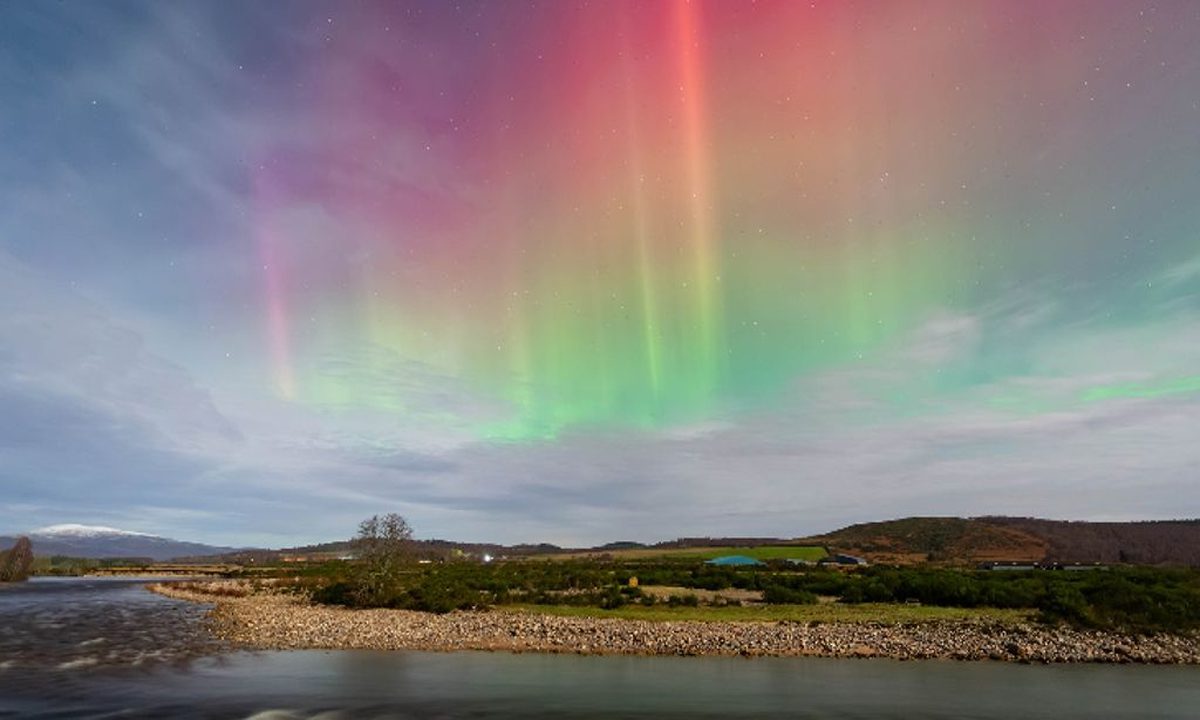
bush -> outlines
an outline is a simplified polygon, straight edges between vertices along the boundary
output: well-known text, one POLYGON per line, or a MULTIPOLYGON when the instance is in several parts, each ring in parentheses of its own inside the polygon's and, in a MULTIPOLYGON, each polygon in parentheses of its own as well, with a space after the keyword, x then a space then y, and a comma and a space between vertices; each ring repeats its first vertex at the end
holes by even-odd
POLYGON ((352 607, 357 606, 357 594, 354 586, 346 582, 336 582, 323 586, 319 586, 312 590, 311 596, 314 602, 330 605, 339 605, 352 607))
POLYGON ((817 595, 806 590, 794 589, 778 585, 773 585, 763 589, 763 602, 770 604, 815 604, 819 601, 817 595))
POLYGON ((1041 620, 1051 622, 1062 620, 1074 625, 1089 627, 1094 624, 1088 610, 1087 600, 1078 588, 1062 583, 1055 583, 1050 585, 1039 605, 1041 620))
POLYGON ((624 606, 627 602, 626 598, 619 590, 614 587, 608 591, 603 593, 598 604, 602 609, 615 609, 624 606))
POLYGON ((396 607, 442 614, 461 609, 474 609, 481 604, 481 593, 462 584, 430 582, 411 588, 397 599, 396 607))

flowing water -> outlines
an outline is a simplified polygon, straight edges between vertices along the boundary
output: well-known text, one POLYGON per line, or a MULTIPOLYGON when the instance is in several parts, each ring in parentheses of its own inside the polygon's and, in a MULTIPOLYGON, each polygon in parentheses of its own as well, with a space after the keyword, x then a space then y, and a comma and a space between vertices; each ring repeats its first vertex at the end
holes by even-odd
POLYGON ((1184 718, 1200 718, 1200 668, 1170 666, 1029 666, 987 662, 843 660, 811 658, 662 658, 352 651, 230 652, 204 632, 204 607, 167 599, 142 590, 143 579, 42 580, 0 588, 0 717, 209 718, 558 718, 562 717, 747 718, 1184 718))

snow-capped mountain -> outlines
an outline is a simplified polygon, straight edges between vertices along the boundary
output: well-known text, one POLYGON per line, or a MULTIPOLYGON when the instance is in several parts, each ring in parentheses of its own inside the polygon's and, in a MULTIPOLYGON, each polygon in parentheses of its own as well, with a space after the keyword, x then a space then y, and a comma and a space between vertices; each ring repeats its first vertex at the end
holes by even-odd
POLYGON ((124 530, 110 527, 67 523, 49 526, 30 531, 30 536, 55 537, 91 537, 107 535, 116 535, 150 537, 154 537, 146 533, 124 530))
MULTIPOLYGON (((35 556, 47 556, 60 555, 85 558, 110 558, 125 557, 148 558, 158 561, 188 556, 207 555, 229 552, 234 548, 220 547, 165 538, 144 533, 103 526, 76 524, 60 524, 41 528, 24 533, 30 538, 35 556)), ((6 547, 16 542, 14 537, 0 537, 0 547, 6 547)))

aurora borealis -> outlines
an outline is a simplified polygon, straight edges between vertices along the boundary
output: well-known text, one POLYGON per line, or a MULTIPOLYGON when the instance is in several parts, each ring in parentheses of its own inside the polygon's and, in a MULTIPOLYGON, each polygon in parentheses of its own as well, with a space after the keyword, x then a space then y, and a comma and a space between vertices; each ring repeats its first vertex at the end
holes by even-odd
POLYGON ((85 5, 0 7, 0 300, 10 308, 0 322, 1 479, 40 487, 0 504, 0 523, 90 522, 213 540, 273 543, 327 539, 374 510, 399 508, 423 534, 471 539, 577 541, 719 533, 794 535, 896 514, 1003 513, 1079 518, 1200 515, 1194 468, 1200 466, 1200 133, 1200 9, 1190 2, 845 2, 143 3, 105 1, 85 5), (261 518, 275 514, 306 518, 303 531, 261 518), (88 515, 71 514, 86 487, 88 515))

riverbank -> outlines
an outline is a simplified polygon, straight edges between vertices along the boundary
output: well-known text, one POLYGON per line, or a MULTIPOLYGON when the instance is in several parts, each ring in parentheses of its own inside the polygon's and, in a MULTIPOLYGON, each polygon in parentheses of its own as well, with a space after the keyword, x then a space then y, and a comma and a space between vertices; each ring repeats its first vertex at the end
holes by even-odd
POLYGON ((847 623, 652 621, 593 617, 573 617, 498 610, 437 615, 411 611, 383 609, 359 610, 315 605, 292 595, 260 592, 242 596, 219 582, 184 586, 161 584, 147 586, 153 591, 172 598, 214 604, 209 617, 214 634, 235 646, 252 649, 488 650, 493 651, 641 655, 883 657, 898 659, 994 660, 1033 663, 1083 662, 1200 664, 1200 637, 1168 635, 1132 636, 1046 627, 1027 623, 1009 624, 968 620, 897 624, 847 623))

